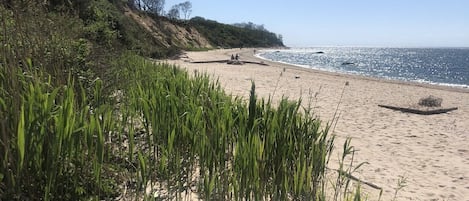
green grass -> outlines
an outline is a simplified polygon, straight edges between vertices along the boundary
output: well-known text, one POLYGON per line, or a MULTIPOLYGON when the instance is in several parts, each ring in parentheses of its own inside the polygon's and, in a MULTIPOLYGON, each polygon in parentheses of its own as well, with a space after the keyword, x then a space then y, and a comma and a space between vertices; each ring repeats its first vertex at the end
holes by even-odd
MULTIPOLYGON (((322 128, 319 120, 313 118, 309 109, 301 112, 300 104, 283 99, 275 109, 270 102, 256 98, 254 83, 251 92, 251 96, 247 104, 239 99, 227 96, 218 84, 211 83, 209 78, 203 75, 196 75, 194 79, 190 79, 187 73, 167 64, 159 64, 159 69, 144 61, 138 61, 143 68, 133 66, 128 74, 141 79, 127 78, 135 81, 126 92, 130 113, 138 115, 133 119, 141 119, 144 130, 142 138, 147 140, 144 145, 135 145, 130 147, 146 146, 146 151, 130 150, 136 156, 158 162, 148 164, 144 172, 156 172, 155 177, 148 173, 145 181, 162 179, 178 188, 175 192, 187 190, 187 185, 196 182, 202 188, 199 192, 207 199, 262 199, 270 197, 274 199, 310 199, 321 193, 329 154, 332 149, 334 138, 328 134, 328 126, 322 128), (192 181, 192 174, 197 174, 198 181, 192 181)), ((140 162, 141 166, 148 163, 140 162)))
MULTIPOLYGON (((119 90, 123 91, 120 104, 113 105, 101 94, 102 84, 100 80, 96 80, 92 91, 94 99, 90 100, 83 90, 76 91, 75 82, 72 78, 63 86, 53 87, 49 79, 30 79, 20 75, 23 93, 19 111, 13 111, 6 107, 2 108, 2 113, 12 114, 19 112, 17 121, 9 121, 7 127, 12 129, 6 140, 2 139, 2 144, 7 144, 7 156, 2 160, 3 183, 10 188, 2 189, 4 198, 22 198, 26 196, 41 197, 46 200, 69 199, 76 197, 92 197, 101 199, 118 195, 119 191, 112 185, 120 181, 111 175, 120 171, 130 175, 127 179, 132 179, 136 184, 134 196, 142 198, 150 196, 141 192, 149 186, 164 184, 170 197, 178 198, 194 186, 198 194, 205 199, 240 200, 284 199, 303 200, 325 200, 324 186, 327 182, 326 174, 328 158, 333 148, 334 137, 329 134, 329 125, 322 125, 309 109, 300 107, 300 103, 284 99, 275 107, 269 100, 257 99, 254 82, 248 103, 237 97, 227 96, 218 84, 205 75, 197 75, 192 79, 188 73, 168 64, 154 64, 140 57, 127 54, 116 61, 116 76, 125 81, 119 90), (30 180, 36 181, 31 185, 30 180)), ((32 78, 47 78, 47 75, 33 74, 32 78)), ((8 97, 1 102, 9 102, 8 97)))

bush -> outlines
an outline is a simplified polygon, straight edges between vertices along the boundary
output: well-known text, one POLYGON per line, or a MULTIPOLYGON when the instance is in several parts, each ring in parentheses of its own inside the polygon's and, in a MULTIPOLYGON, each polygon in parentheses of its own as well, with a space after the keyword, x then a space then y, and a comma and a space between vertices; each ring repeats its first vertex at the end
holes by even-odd
POLYGON ((430 96, 423 98, 420 99, 418 104, 421 106, 432 107, 441 107, 441 104, 443 99, 441 98, 430 95, 430 96))

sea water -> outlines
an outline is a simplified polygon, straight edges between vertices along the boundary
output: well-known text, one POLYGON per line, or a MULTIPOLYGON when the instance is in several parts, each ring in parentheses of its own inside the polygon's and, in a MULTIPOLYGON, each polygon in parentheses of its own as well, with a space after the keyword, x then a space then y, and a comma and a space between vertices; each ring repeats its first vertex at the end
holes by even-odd
POLYGON ((379 78, 425 83, 467 88, 469 87, 469 48, 383 48, 361 47, 315 47, 313 48, 299 48, 276 50, 268 50, 260 52, 257 56, 268 60, 291 64, 303 67, 334 72, 362 75, 379 78))

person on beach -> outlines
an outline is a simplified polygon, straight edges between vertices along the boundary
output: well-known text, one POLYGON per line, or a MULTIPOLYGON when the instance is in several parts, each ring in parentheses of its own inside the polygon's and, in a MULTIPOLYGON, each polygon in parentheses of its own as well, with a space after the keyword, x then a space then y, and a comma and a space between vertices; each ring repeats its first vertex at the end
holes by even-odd
POLYGON ((235 58, 233 54, 231 56, 231 60, 234 60, 235 58))
POLYGON ((237 54, 236 53, 235 60, 239 60, 239 55, 237 54))

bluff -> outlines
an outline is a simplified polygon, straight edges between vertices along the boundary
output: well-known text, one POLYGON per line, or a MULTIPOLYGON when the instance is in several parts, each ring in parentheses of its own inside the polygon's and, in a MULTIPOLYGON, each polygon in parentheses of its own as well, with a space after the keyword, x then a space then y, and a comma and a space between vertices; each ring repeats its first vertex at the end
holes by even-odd
POLYGON ((37 35, 50 32, 48 25, 54 30, 60 28, 57 34, 63 34, 65 38, 73 40, 85 40, 93 55, 113 52, 132 51, 142 56, 154 58, 162 58, 172 56, 183 50, 202 50, 216 48, 265 47, 273 47, 284 46, 280 35, 275 34, 263 29, 255 29, 219 23, 215 21, 197 17, 187 20, 178 20, 156 15, 136 8, 129 1, 113 0, 83 0, 79 1, 35 0, 33 1, 3 1, 3 6, 15 14, 11 16, 18 16, 25 19, 31 17, 30 22, 37 21, 38 23, 32 25, 39 29, 37 35))
POLYGON ((186 50, 193 50, 219 48, 231 48, 254 47, 283 47, 284 45, 281 36, 264 29, 258 29, 220 23, 216 21, 203 18, 204 17, 195 17, 187 21, 181 20, 174 20, 159 16, 155 16, 126 6, 123 7, 126 16, 132 19, 147 31, 154 39, 167 48, 175 47, 186 50))

